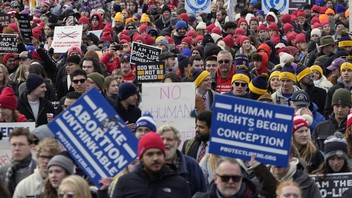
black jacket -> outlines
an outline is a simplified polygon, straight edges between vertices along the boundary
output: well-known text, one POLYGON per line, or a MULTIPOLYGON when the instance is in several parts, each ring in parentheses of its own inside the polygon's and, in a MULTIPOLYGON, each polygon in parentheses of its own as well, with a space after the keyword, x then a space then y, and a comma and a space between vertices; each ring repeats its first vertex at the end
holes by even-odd
POLYGON ((127 109, 124 108, 124 107, 119 100, 118 100, 114 106, 114 108, 120 117, 126 122, 128 121, 130 123, 136 123, 136 122, 141 116, 141 110, 137 107, 131 106, 127 109))
POLYGON ((320 88, 313 85, 309 87, 305 90, 309 96, 311 101, 311 102, 315 103, 318 107, 318 112, 322 114, 322 115, 324 114, 324 110, 326 102, 327 93, 326 93, 325 89, 320 88))
POLYGON ((117 183, 111 198, 126 198, 130 197, 137 198, 190 198, 191 194, 190 190, 185 179, 178 175, 168 167, 166 166, 163 167, 159 175, 151 177, 144 169, 142 164, 139 164, 133 172, 127 174, 120 177, 117 183))

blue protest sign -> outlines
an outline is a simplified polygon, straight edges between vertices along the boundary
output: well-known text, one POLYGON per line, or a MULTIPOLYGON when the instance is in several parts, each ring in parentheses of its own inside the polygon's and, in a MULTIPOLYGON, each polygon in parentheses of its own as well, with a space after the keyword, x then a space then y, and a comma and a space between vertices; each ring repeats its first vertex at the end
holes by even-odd
POLYGON ((262 0, 262 9, 266 15, 270 10, 272 8, 273 8, 277 9, 280 13, 281 14, 288 14, 288 1, 286 0, 262 0))
POLYGON ((249 161, 253 153, 257 155, 257 161, 268 164, 287 167, 291 140, 294 109, 290 107, 282 106, 259 102, 251 100, 221 95, 215 95, 215 104, 212 116, 211 134, 209 148, 209 152, 214 154, 243 159, 249 161))
POLYGON ((48 125, 56 137, 70 154, 72 157, 96 186, 100 187, 99 180, 102 178, 114 176, 122 170, 137 157, 138 140, 128 128, 102 95, 101 95, 95 87, 82 96, 72 105, 53 120, 48 125))

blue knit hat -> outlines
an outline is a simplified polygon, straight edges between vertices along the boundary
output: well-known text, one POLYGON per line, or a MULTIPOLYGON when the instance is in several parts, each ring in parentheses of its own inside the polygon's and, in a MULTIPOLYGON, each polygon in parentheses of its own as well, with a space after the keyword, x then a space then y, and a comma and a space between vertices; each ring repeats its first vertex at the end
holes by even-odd
POLYGON ((44 83, 44 79, 40 76, 36 74, 29 74, 28 79, 27 77, 26 83, 27 89, 29 93, 31 92, 42 84, 44 83))
POLYGON ((266 16, 265 15, 263 10, 258 10, 255 14, 255 16, 260 15, 266 16))
POLYGON ((295 70, 294 70, 293 66, 289 64, 285 64, 281 71, 279 75, 279 80, 284 79, 288 79, 294 81, 292 82, 296 82, 295 70))
POLYGON ((136 85, 132 83, 128 82, 126 82, 122 83, 119 87, 118 94, 119 94, 118 96, 121 101, 122 101, 133 95, 137 94, 138 93, 136 85))
POLYGON ((243 53, 240 53, 236 55, 235 58, 235 63, 233 63, 237 66, 238 65, 244 65, 248 67, 248 65, 249 61, 247 56, 243 53))
POLYGON ((151 131, 156 132, 157 128, 156 126, 156 122, 154 121, 153 117, 149 112, 145 112, 136 122, 136 129, 140 127, 148 127, 151 131))
POLYGON ((297 80, 300 81, 305 77, 312 74, 312 72, 310 68, 303 65, 299 63, 296 69, 296 72, 297 80))
POLYGON ((258 95, 262 95, 266 93, 267 93, 267 91, 268 77, 262 76, 264 75, 258 75, 260 76, 257 76, 250 82, 249 87, 250 91, 258 95))
POLYGON ((91 9, 87 6, 82 6, 79 11, 80 14, 82 11, 83 10, 87 11, 89 14, 90 17, 91 9))
POLYGON ((343 5, 339 4, 337 4, 335 11, 336 14, 343 13, 347 10, 346 9, 343 5))
POLYGON ((187 30, 187 25, 185 21, 178 21, 176 24, 176 30, 183 28, 186 28, 187 30))
POLYGON ((181 53, 181 54, 186 56, 190 58, 192 54, 192 53, 191 49, 187 48, 186 48, 182 50, 181 53))

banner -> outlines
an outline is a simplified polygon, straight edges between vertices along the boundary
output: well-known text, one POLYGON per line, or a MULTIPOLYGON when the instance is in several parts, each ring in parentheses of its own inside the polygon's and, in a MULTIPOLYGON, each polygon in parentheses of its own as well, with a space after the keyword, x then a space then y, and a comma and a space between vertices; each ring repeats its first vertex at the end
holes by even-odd
POLYGON ((125 124, 125 123, 95 87, 83 95, 77 101, 48 124, 48 126, 72 157, 96 186, 100 188, 99 180, 102 178, 113 177, 122 170, 137 157, 138 140, 125 124))
POLYGON ((54 48, 54 52, 57 53, 66 53, 70 47, 76 47, 80 48, 81 47, 83 26, 82 25, 78 25, 76 26, 55 26, 53 42, 52 43, 52 47, 54 48))
POLYGON ((89 0, 88 2, 87 0, 87 5, 91 10, 94 9, 104 8, 104 0, 89 0))
POLYGON ((143 44, 137 42, 133 42, 132 45, 131 59, 131 63, 136 64, 136 78, 139 83, 148 82, 160 82, 163 78, 165 73, 165 69, 164 65, 160 63, 160 61, 159 57, 162 53, 162 49, 157 47, 152 46, 143 44))
POLYGON ((265 14, 269 13, 271 8, 273 8, 277 9, 280 13, 281 14, 288 14, 288 10, 289 6, 288 5, 288 1, 286 0, 274 0, 276 1, 270 0, 262 0, 262 10, 263 10, 265 14))
POLYGON ((348 173, 340 173, 328 174, 324 177, 325 176, 321 174, 317 175, 310 175, 311 178, 315 181, 317 186, 320 190, 320 192, 323 198, 338 198, 342 197, 343 192, 352 187, 352 173, 350 172, 348 173))
POLYGON ((4 134, 3 135, 3 140, 6 139, 8 139, 8 136, 11 131, 16 128, 21 128, 21 127, 30 129, 29 130, 29 131, 33 131, 36 127, 35 122, 3 122, 5 123, 0 123, 0 133, 4 134))
POLYGON ((18 22, 18 27, 20 31, 20 33, 25 44, 30 45, 32 45, 32 28, 30 24, 31 19, 32 21, 32 16, 31 16, 27 14, 17 14, 15 15, 18 22))
POLYGON ((192 110, 194 110, 195 102, 195 87, 194 83, 142 83, 142 95, 143 101, 140 108, 144 112, 150 112, 156 122, 157 127, 167 123, 175 126, 179 130, 181 134, 181 138, 182 142, 195 136, 194 132, 195 124, 195 119, 190 116, 192 110))
POLYGON ((0 54, 7 54, 11 53, 14 54, 18 54, 17 41, 16 35, 14 34, 0 34, 0 54))
POLYGON ((215 95, 214 108, 212 116, 212 121, 209 148, 209 153, 247 160, 250 160, 252 154, 256 154, 256 158, 260 163, 275 165, 283 167, 287 167, 288 163, 293 121, 294 109, 290 107, 282 106, 259 102, 247 99, 222 95, 215 95))
POLYGON ((2 27, 7 27, 10 22, 10 15, 6 14, 0 14, 0 27, 4 28, 2 27))
POLYGON ((291 0, 287 1, 289 2, 289 11, 298 10, 298 9, 302 9, 305 5, 310 4, 310 1, 308 0, 291 0))
POLYGON ((211 0, 186 0, 185 3, 185 8, 187 11, 188 14, 191 11, 197 12, 200 11, 203 13, 210 13, 211 11, 211 0))

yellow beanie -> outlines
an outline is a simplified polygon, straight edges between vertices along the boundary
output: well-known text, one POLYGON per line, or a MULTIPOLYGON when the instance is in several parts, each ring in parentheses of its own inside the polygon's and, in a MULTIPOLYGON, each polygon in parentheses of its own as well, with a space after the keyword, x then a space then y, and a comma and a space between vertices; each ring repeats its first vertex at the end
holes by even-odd
POLYGON ((119 22, 123 23, 123 16, 121 12, 117 12, 114 18, 114 22, 119 22))
POLYGON ((321 76, 323 76, 323 72, 322 68, 318 65, 314 65, 309 68, 313 71, 318 71, 319 72, 321 76))
POLYGON ((340 72, 342 72, 343 69, 348 69, 352 70, 352 63, 346 62, 342 63, 342 64, 340 68, 340 72))
POLYGON ((235 74, 232 78, 231 84, 232 84, 236 81, 240 80, 246 82, 248 85, 250 80, 248 76, 244 74, 238 73, 239 74, 235 74))
POLYGON ((280 71, 273 71, 270 75, 269 80, 270 82, 271 78, 276 77, 278 77, 279 79, 280 71))
POLYGON ((200 84, 201 84, 206 77, 211 76, 210 72, 206 71, 202 71, 199 75, 199 72, 196 72, 198 75, 194 81, 196 89, 200 84))
POLYGON ((149 16, 145 13, 143 13, 141 17, 141 18, 140 22, 143 23, 144 22, 148 22, 146 23, 150 22, 150 20, 149 16))

